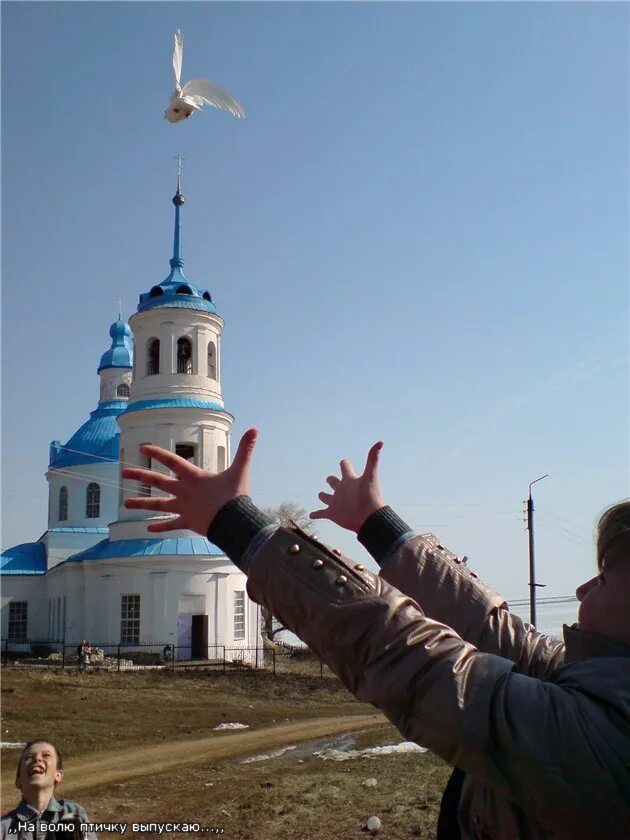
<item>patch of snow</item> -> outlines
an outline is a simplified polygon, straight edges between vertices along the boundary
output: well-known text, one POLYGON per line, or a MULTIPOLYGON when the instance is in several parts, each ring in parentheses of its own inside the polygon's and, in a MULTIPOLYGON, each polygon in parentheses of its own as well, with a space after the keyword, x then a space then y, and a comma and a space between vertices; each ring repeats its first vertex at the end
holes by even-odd
POLYGON ((227 723, 222 723, 214 727, 212 731, 223 730, 229 730, 242 729, 249 728, 249 725, 241 723, 235 722, 229 722, 227 723))
POLYGON ((396 744, 386 745, 358 750, 347 750, 327 749, 314 752, 313 755, 324 760, 342 761, 365 757, 374 758, 382 755, 408 753, 412 752, 425 753, 427 749, 412 742, 405 742, 396 744))
POLYGON ((244 759, 240 762, 244 764, 266 760, 281 756, 288 751, 296 749, 296 745, 291 745, 279 748, 267 754, 263 754, 257 755, 244 759))
POLYGON ((1 743, 0 741, 0 747, 3 748, 21 748, 25 746, 24 742, 19 743, 17 742, 6 742, 2 741, 1 743))
POLYGON ((374 778, 368 778, 361 784, 366 787, 373 787, 377 786, 377 780, 374 778))

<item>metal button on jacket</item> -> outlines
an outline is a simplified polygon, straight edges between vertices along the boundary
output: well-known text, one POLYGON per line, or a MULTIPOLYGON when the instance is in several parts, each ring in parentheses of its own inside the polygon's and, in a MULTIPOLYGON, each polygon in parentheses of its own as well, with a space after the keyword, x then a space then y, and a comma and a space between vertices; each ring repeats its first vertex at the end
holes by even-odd
POLYGON ((333 553, 338 556, 341 556, 342 552, 339 549, 335 548, 334 550, 333 548, 333 553))
POLYGON ((324 564, 322 560, 318 558, 319 559, 315 559, 311 566, 315 569, 320 569, 322 568, 324 564))
POLYGON ((365 567, 364 566, 363 564, 358 564, 354 566, 355 570, 359 571, 363 571, 365 567))
POLYGON ((301 547, 297 544, 293 544, 288 549, 290 554, 295 554, 299 553, 301 547))
POLYGON ((336 579, 336 583, 341 586, 345 585, 348 581, 348 579, 345 575, 341 575, 336 579))

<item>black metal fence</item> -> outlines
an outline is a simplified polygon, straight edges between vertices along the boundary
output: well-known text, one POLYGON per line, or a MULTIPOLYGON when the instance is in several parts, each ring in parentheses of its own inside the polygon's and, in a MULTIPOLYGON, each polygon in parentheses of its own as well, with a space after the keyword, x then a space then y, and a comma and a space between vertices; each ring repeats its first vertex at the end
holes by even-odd
POLYGON ((1 639, 0 644, 2 667, 72 669, 88 671, 127 671, 151 669, 165 669, 176 670, 189 669, 228 672, 245 671, 320 677, 335 676, 311 649, 282 646, 249 648, 220 645, 208 645, 205 656, 192 657, 190 646, 156 642, 134 644, 58 641, 17 640, 1 639))

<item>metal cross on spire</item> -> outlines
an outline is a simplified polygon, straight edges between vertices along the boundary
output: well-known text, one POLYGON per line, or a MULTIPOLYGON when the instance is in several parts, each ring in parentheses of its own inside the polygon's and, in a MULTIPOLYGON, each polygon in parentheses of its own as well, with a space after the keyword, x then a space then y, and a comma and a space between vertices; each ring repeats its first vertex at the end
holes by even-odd
POLYGON ((118 320, 122 320, 122 315, 123 305, 122 296, 118 295, 117 299, 119 311, 119 316, 118 320))

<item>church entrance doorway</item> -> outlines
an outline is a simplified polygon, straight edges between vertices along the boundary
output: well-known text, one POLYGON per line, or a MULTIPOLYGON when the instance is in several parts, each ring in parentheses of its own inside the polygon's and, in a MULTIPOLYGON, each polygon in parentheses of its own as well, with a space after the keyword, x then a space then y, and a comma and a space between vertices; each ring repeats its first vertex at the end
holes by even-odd
POLYGON ((208 659, 208 614, 196 614, 192 615, 191 636, 191 658, 196 659, 208 659))

